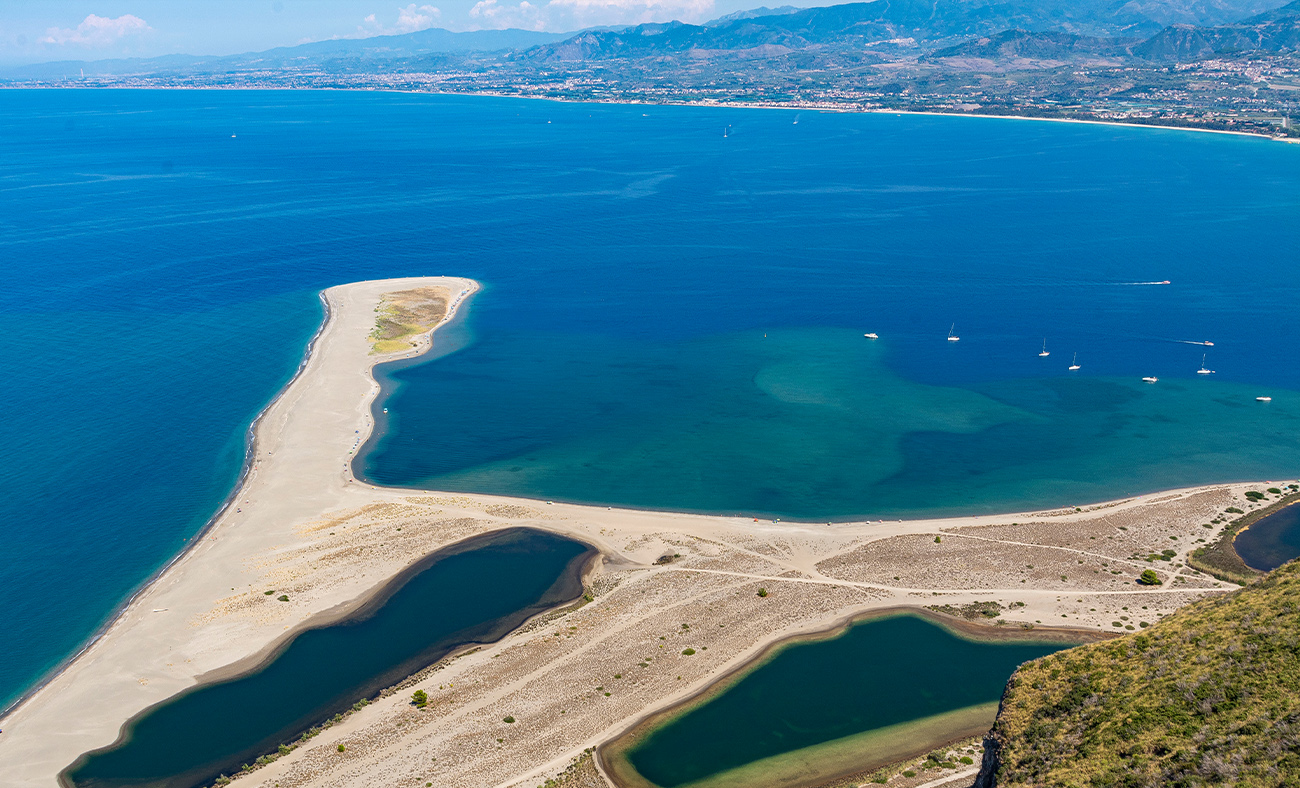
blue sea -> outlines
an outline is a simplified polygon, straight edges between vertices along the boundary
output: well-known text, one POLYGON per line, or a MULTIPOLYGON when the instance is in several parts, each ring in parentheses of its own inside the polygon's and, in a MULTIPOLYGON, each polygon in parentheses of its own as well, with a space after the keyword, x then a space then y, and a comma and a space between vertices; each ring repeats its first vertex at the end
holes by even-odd
POLYGON ((1300 474, 1300 366, 1295 363, 1300 245, 1300 146, 1222 134, 993 119, 587 104, 363 92, 62 90, 0 93, 0 401, 5 403, 0 510, 0 707, 80 647, 124 599, 179 552, 222 503, 239 475, 248 424, 292 376, 322 316, 317 290, 349 280, 427 274, 469 275, 485 284, 462 321, 438 341, 459 351, 385 372, 387 420, 358 470, 379 483, 518 494, 556 499, 814 520, 1005 510, 1073 504, 1178 485, 1300 474))

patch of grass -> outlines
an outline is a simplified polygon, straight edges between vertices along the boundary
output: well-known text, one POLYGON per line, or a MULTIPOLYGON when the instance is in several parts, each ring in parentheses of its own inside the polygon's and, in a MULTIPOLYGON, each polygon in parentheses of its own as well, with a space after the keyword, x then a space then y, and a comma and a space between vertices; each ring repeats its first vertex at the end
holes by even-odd
POLYGON ((938 605, 928 606, 929 610, 969 620, 976 620, 980 618, 997 618, 1005 608, 996 601, 976 601, 963 606, 945 605, 938 605))

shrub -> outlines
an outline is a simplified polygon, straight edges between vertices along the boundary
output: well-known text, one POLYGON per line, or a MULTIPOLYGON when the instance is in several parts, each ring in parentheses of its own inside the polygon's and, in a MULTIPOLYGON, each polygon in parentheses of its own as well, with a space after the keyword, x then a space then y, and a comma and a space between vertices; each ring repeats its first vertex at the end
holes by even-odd
POLYGON ((344 744, 340 743, 337 747, 337 751, 341 753, 346 751, 346 747, 344 744))
POLYGON ((903 777, 916 777, 916 772, 910 769, 902 772, 903 777))
POLYGON ((933 541, 937 544, 940 544, 942 540, 940 536, 936 536, 933 541))
POLYGON ((764 588, 760 588, 757 593, 757 596, 762 597, 767 597, 769 592, 764 588))
POLYGON ((507 716, 503 718, 503 722, 508 724, 512 724, 517 720, 512 716, 507 716))
POLYGON ((1163 584, 1156 572, 1150 568, 1142 572, 1137 582, 1140 584, 1149 586, 1163 584))
POLYGON ((277 596, 277 600, 282 602, 286 602, 290 601, 288 595, 282 595, 278 597, 277 596))
POLYGON ((1225 510, 1227 513, 1240 514, 1244 514, 1244 510, 1241 510, 1235 507, 1229 507, 1225 510))
POLYGON ((427 693, 422 690, 417 690, 412 695, 412 703, 418 708, 423 708, 427 705, 428 699, 427 693))
POLYGON ((963 756, 959 759, 962 764, 967 765, 971 765, 975 762, 968 756, 963 756))
POLYGON ((274 590, 269 590, 264 592, 264 595, 272 595, 274 594, 274 590))
POLYGON ((1281 495, 1282 493, 1281 489, 1275 487, 1267 488, 1267 492, 1271 494, 1277 495, 1281 495))
POLYGON ((697 652, 692 648, 688 647, 681 652, 682 655, 689 656, 693 655, 697 652))

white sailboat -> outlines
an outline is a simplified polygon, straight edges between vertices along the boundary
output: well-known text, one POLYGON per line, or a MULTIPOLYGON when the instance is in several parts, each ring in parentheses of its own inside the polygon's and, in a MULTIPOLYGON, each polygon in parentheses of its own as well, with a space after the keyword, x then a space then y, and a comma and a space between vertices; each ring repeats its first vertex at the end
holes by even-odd
POLYGON ((1214 370, 1211 370, 1205 367, 1206 354, 1203 354, 1202 365, 1197 371, 1197 375, 1203 375, 1214 374, 1214 370))
POLYGON ((1077 352, 1075 352, 1073 360, 1071 366, 1068 367, 1069 371, 1078 371, 1081 367, 1077 362, 1077 352))
POLYGON ((955 342, 960 341, 960 337, 955 334, 955 323, 950 327, 950 331, 947 340, 950 342, 955 342))
POLYGON ((1041 353, 1038 353, 1039 357, 1047 357, 1051 354, 1047 351, 1046 346, 1046 341, 1044 337, 1041 353))

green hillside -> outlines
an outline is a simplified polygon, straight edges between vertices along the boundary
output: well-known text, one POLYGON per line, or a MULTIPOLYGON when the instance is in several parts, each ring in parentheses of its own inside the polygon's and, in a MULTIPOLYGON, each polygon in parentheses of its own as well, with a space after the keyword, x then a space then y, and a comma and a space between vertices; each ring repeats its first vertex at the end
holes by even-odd
POLYGON ((1024 665, 1011 677, 991 736, 977 787, 1036 786, 1259 786, 1300 785, 1300 565, 1293 561, 1245 589, 1192 604, 1144 632, 1059 653, 1024 665))

